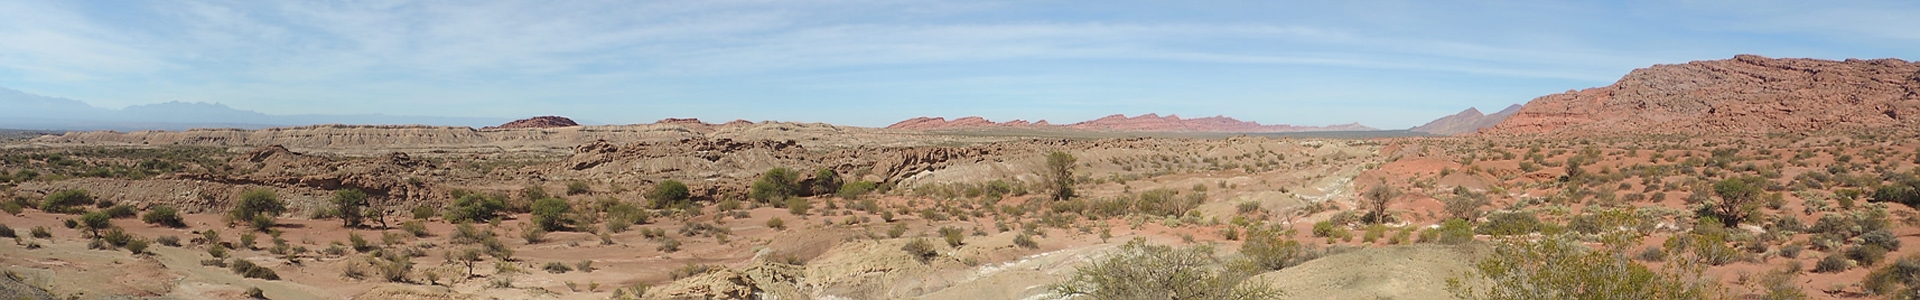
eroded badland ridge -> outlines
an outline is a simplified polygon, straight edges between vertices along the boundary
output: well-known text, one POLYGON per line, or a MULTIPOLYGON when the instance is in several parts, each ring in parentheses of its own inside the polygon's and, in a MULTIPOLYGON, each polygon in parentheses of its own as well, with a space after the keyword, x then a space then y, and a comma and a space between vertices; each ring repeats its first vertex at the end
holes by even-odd
POLYGON ((1359 139, 1238 136, 1212 138, 1112 137, 1117 132, 1254 132, 1335 129, 1263 125, 1223 117, 1117 116, 1068 125, 918 117, 883 129, 812 123, 670 119, 635 125, 581 125, 564 117, 544 116, 488 127, 326 125, 245 130, 74 132, 0 143, 0 232, 19 237, 0 246, 0 295, 13 299, 83 298, 302 299, 1086 299, 1085 292, 1118 298, 1194 296, 1224 290, 1256 295, 1273 287, 1282 299, 1445 299, 1487 291, 1542 290, 1541 298, 1573 298, 1571 285, 1628 287, 1608 292, 1627 298, 1878 298, 1920 287, 1896 275, 1920 263, 1920 210, 1920 132, 1914 125, 1920 66, 1896 59, 1854 60, 1775 59, 1747 56, 1637 69, 1613 85, 1541 97, 1490 115, 1473 108, 1415 129, 1450 136, 1359 139), (1130 278, 1125 285, 1104 285, 1089 278, 1130 278))

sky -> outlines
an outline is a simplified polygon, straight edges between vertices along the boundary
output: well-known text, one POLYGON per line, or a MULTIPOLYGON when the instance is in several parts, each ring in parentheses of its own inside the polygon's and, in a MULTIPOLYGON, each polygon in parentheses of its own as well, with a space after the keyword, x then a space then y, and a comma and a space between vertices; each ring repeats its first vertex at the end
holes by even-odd
POLYGON ((645 123, 668 117, 694 117, 715 123, 738 119, 882 126, 915 116, 983 116, 989 119, 1072 122, 1114 114, 1175 114, 1187 117, 1223 115, 1266 124, 1320 125, 1354 123, 1389 129, 1408 128, 1473 106, 1489 112, 1539 96, 1610 84, 1634 68, 1752 54, 1773 57, 1920 59, 1920 1, 1190 1, 347 1, 72 1, 0 0, 0 86, 110 108, 171 101, 214 102, 270 114, 383 114, 516 118, 551 114, 604 123, 645 123))

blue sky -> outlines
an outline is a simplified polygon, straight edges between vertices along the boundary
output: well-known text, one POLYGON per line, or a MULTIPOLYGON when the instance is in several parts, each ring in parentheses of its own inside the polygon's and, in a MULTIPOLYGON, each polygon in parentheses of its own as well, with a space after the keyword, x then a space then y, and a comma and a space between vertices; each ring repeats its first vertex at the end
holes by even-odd
POLYGON ((1777 57, 1920 59, 1920 1, 741 1, 66 1, 0 0, 0 86, 112 108, 169 101, 212 102, 273 114, 393 114, 516 118, 552 114, 610 123, 642 123, 668 117, 696 117, 715 123, 734 119, 803 121, 879 127, 914 116, 983 116, 995 120, 1081 121, 1111 114, 1225 115, 1268 124, 1320 125, 1357 122, 1380 128, 1407 128, 1474 105, 1490 111, 1546 94, 1609 84, 1634 68, 1749 53, 1777 57))

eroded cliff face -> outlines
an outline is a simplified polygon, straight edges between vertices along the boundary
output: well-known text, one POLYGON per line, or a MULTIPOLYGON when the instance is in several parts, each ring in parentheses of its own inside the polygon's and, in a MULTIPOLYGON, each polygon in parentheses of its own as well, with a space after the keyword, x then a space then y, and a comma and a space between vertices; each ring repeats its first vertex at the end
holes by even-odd
POLYGON ((1684 64, 1658 65, 1633 71, 1612 85, 1544 96, 1531 100, 1516 114, 1484 132, 1495 134, 1585 133, 1754 133, 1867 128, 1910 128, 1920 123, 1920 64, 1894 59, 1855 60, 1775 59, 1752 55, 1742 55, 1726 60, 1697 61, 1684 64))

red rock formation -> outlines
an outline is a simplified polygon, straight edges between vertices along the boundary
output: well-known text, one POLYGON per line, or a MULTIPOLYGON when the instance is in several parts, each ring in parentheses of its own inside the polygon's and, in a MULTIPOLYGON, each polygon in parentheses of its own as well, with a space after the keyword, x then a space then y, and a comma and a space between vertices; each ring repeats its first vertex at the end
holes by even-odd
POLYGON ((497 126, 484 127, 480 130, 505 129, 532 128, 553 128, 579 126, 576 122, 568 118, 559 116, 540 116, 527 119, 513 121, 497 126))
POLYGON ((1410 131, 1442 135, 1456 135, 1476 132, 1481 129, 1495 126, 1520 110, 1523 105, 1515 104, 1493 114, 1483 114, 1476 108, 1471 108, 1456 114, 1443 117, 1422 125, 1410 129, 1410 131))
POLYGON ((1920 123, 1920 64, 1896 59, 1857 60, 1775 59, 1752 55, 1740 55, 1728 60, 1696 61, 1684 64, 1655 66, 1632 71, 1613 85, 1539 97, 1526 104, 1517 114, 1482 133, 1495 134, 1586 133, 1755 133, 1865 128, 1913 128, 1920 123))
POLYGON ((1220 116, 1190 119, 1183 119, 1175 115, 1162 117, 1156 114, 1150 113, 1134 117, 1116 114, 1093 120, 1064 125, 1054 125, 1044 120, 1030 123, 1024 120, 1017 120, 996 123, 977 116, 960 118, 949 121, 941 117, 917 117, 899 122, 886 127, 892 129, 930 130, 1005 127, 1048 128, 1060 128, 1081 130, 1147 132, 1227 132, 1250 133, 1273 132, 1328 131, 1368 131, 1376 129, 1357 124, 1359 123, 1324 126, 1263 125, 1256 122, 1242 121, 1228 117, 1220 116))

